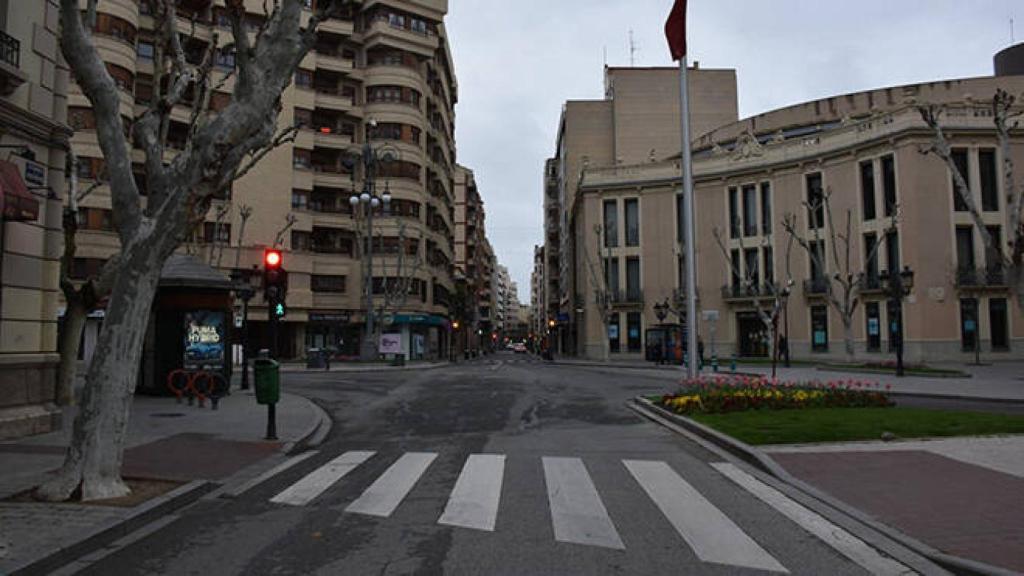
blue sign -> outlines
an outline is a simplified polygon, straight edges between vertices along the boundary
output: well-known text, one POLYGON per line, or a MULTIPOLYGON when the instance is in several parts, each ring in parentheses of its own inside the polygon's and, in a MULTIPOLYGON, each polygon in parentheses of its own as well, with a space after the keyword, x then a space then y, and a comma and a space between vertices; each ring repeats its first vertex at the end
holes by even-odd
POLYGON ((570 318, 568 313, 561 312, 557 314, 556 318, 557 322, 561 323, 565 323, 569 322, 570 318))
POLYGON ((965 331, 970 332, 974 332, 976 329, 976 323, 973 319, 969 319, 964 321, 964 327, 965 331))
POLYGON ((608 326, 608 339, 619 339, 619 326, 616 324, 612 324, 608 326))

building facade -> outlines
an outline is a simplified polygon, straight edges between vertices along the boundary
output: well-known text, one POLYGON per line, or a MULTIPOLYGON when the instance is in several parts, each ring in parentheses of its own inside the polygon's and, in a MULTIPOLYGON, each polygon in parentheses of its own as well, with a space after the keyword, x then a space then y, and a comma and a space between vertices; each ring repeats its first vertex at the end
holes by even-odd
MULTIPOLYGON (((852 336, 855 357, 861 360, 891 360, 901 328, 908 362, 971 360, 977 355, 993 360, 1024 357, 1024 315, 1009 286, 1001 261, 987 252, 971 217, 955 194, 952 173, 938 156, 921 154, 934 138, 915 106, 923 103, 946 106, 941 122, 988 231, 1008 254, 1012 221, 1002 169, 1004 159, 992 121, 991 98, 998 87, 1017 95, 1024 91, 1024 76, 996 76, 933 82, 846 94, 776 110, 699 132, 694 144, 698 333, 707 355, 768 356, 772 350, 771 331, 757 311, 770 310, 776 295, 788 290, 779 326, 793 357, 812 359, 844 358, 847 332, 852 336), (836 274, 854 277, 857 302, 847 328, 843 313, 828 302, 829 294, 844 299, 836 274), (901 318, 886 291, 885 276, 913 271, 913 285, 903 303, 901 318), (787 222, 809 246, 789 241, 787 222), (829 195, 828 213, 818 199, 829 195)), ((605 351, 638 358, 648 352, 648 329, 684 318, 659 319, 652 305, 664 302, 681 310, 685 292, 679 160, 677 155, 652 162, 588 164, 575 191, 584 221, 601 223, 601 234, 579 235, 579 246, 599 264, 600 273, 583 277, 582 354, 597 357, 605 351), (594 296, 607 286, 611 294, 607 324, 594 296)), ((1008 152, 1016 167, 1024 163, 1024 133, 1014 130, 1008 152)))
POLYGON ((65 191, 65 167, 70 133, 66 120, 69 71, 58 50, 58 6, 55 0, 43 0, 30 3, 2 0, 0 4, 0 200, 3 209, 0 224, 0 439, 49 431, 60 426, 60 411, 55 407, 56 389, 60 254, 63 245, 61 200, 65 191))
MULTIPOLYGON (((401 334, 406 357, 444 357, 449 347, 448 303, 453 293, 455 174, 454 108, 458 91, 444 19, 448 6, 447 0, 385 0, 365 3, 319 25, 315 47, 300 64, 292 84, 283 93, 279 124, 300 127, 295 140, 274 150, 217 201, 185 249, 226 272, 258 270, 265 247, 284 248, 283 267, 288 271, 287 314, 281 325, 281 357, 300 357, 310 348, 334 350, 340 356, 357 356, 366 326, 365 286, 370 283, 377 319, 385 332, 401 334), (363 267, 368 246, 366 218, 354 213, 348 198, 366 190, 368 179, 357 156, 367 142, 377 157, 374 192, 391 194, 390 209, 373 217, 373 275, 363 267)), ((134 118, 153 95, 154 21, 145 3, 134 0, 100 1, 94 41, 122 91, 122 113, 134 118)), ((196 29, 184 46, 189 59, 201 57, 215 37, 224 48, 217 55, 213 82, 223 80, 234 66, 224 0, 186 0, 178 3, 179 27, 196 29)), ((75 271, 78 276, 95 273, 116 247, 116 238, 110 229, 109 193, 102 186, 87 199, 75 271)), ((78 87, 71 85, 69 111, 80 179, 85 187, 102 178, 102 161, 90 105, 78 87)), ((250 304, 249 327, 254 346, 267 346, 266 305, 259 295, 250 304)), ((172 111, 167 143, 172 150, 184 146, 190 101, 172 111)), ((244 0, 249 26, 256 31, 264 20, 262 0, 244 0)), ((213 110, 229 101, 230 78, 209 102, 213 110)), ((86 334, 87 354, 95 325, 86 334)))

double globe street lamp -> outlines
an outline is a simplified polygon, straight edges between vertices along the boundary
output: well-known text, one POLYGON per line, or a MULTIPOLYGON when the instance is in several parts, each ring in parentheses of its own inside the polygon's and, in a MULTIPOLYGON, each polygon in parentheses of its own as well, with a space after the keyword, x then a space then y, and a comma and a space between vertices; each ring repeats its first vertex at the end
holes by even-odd
POLYGON ((376 121, 369 120, 367 137, 359 153, 353 154, 344 162, 351 171, 354 179, 356 159, 361 160, 363 167, 363 186, 361 194, 353 194, 349 199, 353 218, 365 218, 365 262, 363 283, 366 311, 365 333, 360 352, 361 360, 370 361, 377 359, 377 344, 374 340, 373 275, 373 219, 376 212, 381 216, 389 216, 392 198, 387 181, 382 195, 376 195, 376 181, 381 165, 395 160, 399 157, 398 150, 388 144, 375 149, 370 144, 371 131, 376 128, 376 121))

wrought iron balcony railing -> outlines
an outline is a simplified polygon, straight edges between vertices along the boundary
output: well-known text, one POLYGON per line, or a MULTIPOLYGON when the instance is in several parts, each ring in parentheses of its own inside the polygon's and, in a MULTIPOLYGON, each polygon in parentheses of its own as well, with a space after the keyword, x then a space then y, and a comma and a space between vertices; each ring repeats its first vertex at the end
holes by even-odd
POLYGON ((20 68, 20 41, 17 39, 1 31, 0 32, 0 60, 16 68, 20 68))
POLYGON ((1000 266, 992 266, 982 268, 964 267, 958 268, 956 274, 956 285, 960 288, 991 288, 1006 287, 1007 283, 1006 274, 1004 268, 1000 266))
POLYGON ((829 293, 831 286, 829 279, 823 276, 819 276, 804 281, 803 287, 805 296, 824 296, 829 293))

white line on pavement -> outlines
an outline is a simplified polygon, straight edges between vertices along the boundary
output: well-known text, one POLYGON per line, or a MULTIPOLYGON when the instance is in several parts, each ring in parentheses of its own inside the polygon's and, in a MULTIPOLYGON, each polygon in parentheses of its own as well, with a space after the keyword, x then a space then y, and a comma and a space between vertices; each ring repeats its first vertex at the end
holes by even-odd
POLYGON ((489 531, 494 531, 501 492, 505 459, 505 455, 481 454, 473 454, 468 457, 449 499, 445 510, 437 523, 489 531))
POLYGON ((617 549, 625 548, 581 459, 571 458, 542 457, 542 459, 555 538, 559 541, 591 545, 617 549))
POLYGON ((236 497, 288 469, 302 461, 318 453, 315 449, 300 454, 290 458, 269 470, 247 481, 243 484, 235 488, 225 491, 224 495, 232 497, 236 497))
POLYGON ((681 477, 664 462, 654 461, 623 460, 625 466, 674 527, 702 561, 779 572, 789 572, 779 562, 756 543, 723 513, 681 477))
POLYGON ((351 451, 343 454, 317 469, 272 498, 270 502, 300 506, 305 504, 315 498, 358 466, 374 455, 374 451, 351 451))
POLYGON ((405 454, 385 471, 371 486, 367 488, 359 498, 348 506, 344 511, 382 517, 387 517, 394 511, 436 457, 437 453, 425 453, 411 452, 405 454))
POLYGON ((811 510, 796 502, 774 488, 764 483, 729 462, 711 463, 719 472, 839 552, 871 573, 878 575, 899 575, 913 573, 909 568, 896 561, 882 555, 859 539, 811 510))

